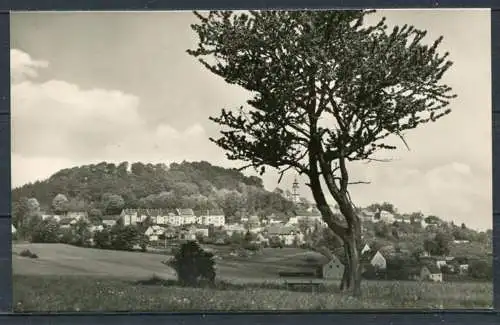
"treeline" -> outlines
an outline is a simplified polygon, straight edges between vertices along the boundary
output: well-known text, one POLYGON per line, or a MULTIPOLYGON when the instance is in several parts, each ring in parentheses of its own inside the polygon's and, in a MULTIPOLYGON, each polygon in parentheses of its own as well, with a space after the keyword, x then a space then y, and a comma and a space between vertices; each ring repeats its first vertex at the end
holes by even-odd
POLYGON ((126 251, 130 251, 138 249, 145 251, 149 241, 144 232, 147 225, 124 225, 120 221, 113 226, 106 226, 102 229, 94 232, 90 231, 88 222, 82 220, 63 228, 59 223, 52 219, 43 220, 39 217, 35 216, 25 222, 19 231, 13 238, 15 240, 18 235, 32 243, 58 243, 67 244, 80 247, 90 247, 126 251))
POLYGON ((243 211, 263 216, 271 214, 282 215, 290 215, 293 211, 293 205, 282 190, 271 192, 265 190, 261 178, 253 176, 247 177, 237 170, 219 167, 203 162, 191 162, 173 163, 169 166, 162 164, 145 164, 137 162, 130 165, 126 162, 116 164, 104 162, 61 170, 46 180, 28 184, 13 190, 12 194, 13 202, 19 203, 29 198, 36 198, 44 211, 86 211, 93 215, 106 215, 119 213, 122 208, 161 208, 165 209, 190 208, 197 210, 219 210, 227 216, 236 216, 243 211), (58 195, 63 204, 55 204, 54 200, 58 195))

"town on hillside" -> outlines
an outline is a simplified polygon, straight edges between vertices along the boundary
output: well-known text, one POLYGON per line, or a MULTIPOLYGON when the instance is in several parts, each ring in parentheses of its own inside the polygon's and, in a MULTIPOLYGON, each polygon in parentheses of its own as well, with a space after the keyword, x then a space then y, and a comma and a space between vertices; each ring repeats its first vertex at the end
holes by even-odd
MULTIPOLYGON (((187 241, 195 241, 216 251, 223 247, 230 247, 230 256, 248 257, 264 248, 278 249, 290 247, 321 252, 326 258, 319 267, 312 262, 313 273, 304 273, 301 268, 299 274, 326 278, 341 279, 343 271, 343 252, 341 242, 328 228, 317 208, 298 196, 298 187, 295 181, 291 199, 295 207, 293 216, 278 216, 274 214, 263 216, 241 212, 239 218, 232 216, 227 217, 222 210, 196 210, 189 208, 166 209, 144 208, 125 208, 119 213, 90 218, 87 211, 80 211, 38 212, 38 224, 26 222, 22 225, 12 225, 13 237, 19 237, 17 227, 22 227, 22 237, 34 243, 63 243, 78 246, 120 250, 162 252, 170 250, 187 241)), ((397 280, 423 280, 436 282, 491 278, 491 262, 486 262, 491 255, 491 231, 479 233, 462 225, 458 226, 434 216, 425 216, 421 213, 401 214, 389 203, 370 205, 357 210, 362 221, 363 246, 360 251, 364 278, 370 279, 397 280)), ((64 201, 63 195, 58 195, 54 202, 64 201)), ((340 219, 340 213, 336 207, 332 206, 340 219)))

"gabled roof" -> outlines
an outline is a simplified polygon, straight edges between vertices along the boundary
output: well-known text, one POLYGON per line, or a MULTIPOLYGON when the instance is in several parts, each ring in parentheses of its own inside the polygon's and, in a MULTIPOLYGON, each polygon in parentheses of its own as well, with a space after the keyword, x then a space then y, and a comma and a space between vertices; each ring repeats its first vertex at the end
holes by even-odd
POLYGON ((362 262, 371 262, 371 261, 374 257, 378 251, 369 250, 367 251, 366 251, 361 255, 360 260, 362 262))
POLYGON ((458 263, 459 264, 463 265, 464 264, 468 264, 469 260, 467 257, 455 257, 454 261, 458 263))
POLYGON ((75 217, 82 216, 86 217, 88 215, 86 211, 69 211, 67 214, 68 217, 75 217))
POLYGON ((107 216, 102 216, 101 220, 104 221, 115 221, 121 217, 118 215, 105 215, 107 216))
POLYGON ((220 210, 215 210, 215 209, 213 210, 198 210, 193 212, 194 214, 195 215, 199 217, 208 216, 224 216, 224 212, 220 210))
POLYGON ((194 213, 192 209, 188 208, 189 209, 176 209, 176 210, 178 214, 178 215, 185 216, 194 216, 194 213))
POLYGON ((422 268, 422 266, 418 265, 406 265, 405 264, 404 269, 408 274, 409 275, 420 275, 422 268))
POLYGON ((291 233, 292 232, 297 232, 299 231, 298 228, 291 226, 286 226, 279 224, 275 224, 268 226, 266 229, 269 235, 286 235, 291 233))
POLYGON ((253 222, 258 223, 260 222, 260 218, 258 216, 254 215, 253 215, 248 218, 249 222, 253 222))
POLYGON ((321 217, 321 213, 316 209, 311 210, 313 211, 302 210, 298 210, 294 212, 295 216, 313 217, 321 217))
POLYGON ((72 224, 70 223, 74 220, 71 218, 62 218, 59 222, 59 224, 63 225, 67 225, 72 224))

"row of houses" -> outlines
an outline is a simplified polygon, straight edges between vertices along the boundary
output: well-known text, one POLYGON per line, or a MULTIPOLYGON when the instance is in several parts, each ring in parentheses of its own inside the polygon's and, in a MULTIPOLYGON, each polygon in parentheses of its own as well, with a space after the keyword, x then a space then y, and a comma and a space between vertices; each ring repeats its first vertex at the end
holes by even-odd
MULTIPOLYGON (((443 274, 440 268, 439 259, 431 259, 427 260, 423 259, 419 263, 415 263, 410 265, 404 265, 401 271, 404 275, 406 280, 442 282, 443 280, 443 274)), ((366 271, 371 268, 382 272, 386 271, 387 265, 394 256, 386 256, 379 250, 371 250, 368 244, 364 246, 360 262, 362 268, 362 272, 366 277, 366 271)), ((339 258, 333 254, 318 264, 317 266, 314 262, 311 266, 318 269, 317 276, 327 279, 340 279, 342 278, 345 266, 339 258)), ((463 260, 458 263, 465 263, 463 260)), ((465 266, 465 264, 460 266, 465 266)))
MULTIPOLYGON (((408 280, 425 279, 437 282, 442 282, 443 280, 442 268, 445 267, 452 273, 464 275, 468 273, 469 266, 467 257, 459 257, 447 256, 443 257, 435 256, 431 256, 427 253, 423 253, 419 258, 419 262, 416 264, 411 264, 405 263, 402 270, 409 276, 408 280)), ((371 265, 374 270, 383 271, 387 270, 387 264, 396 254, 383 251, 390 251, 389 247, 383 248, 379 250, 372 250, 368 244, 366 244, 361 251, 361 263, 365 265, 371 265)))
POLYGON ((422 228, 426 228, 440 225, 438 220, 426 220, 425 216, 419 215, 396 215, 390 212, 383 210, 372 211, 364 209, 360 212, 360 216, 363 221, 376 223, 381 222, 388 224, 398 223, 415 224, 419 224, 422 228))
POLYGON ((143 222, 149 218, 152 224, 157 225, 166 225, 179 226, 191 224, 212 225, 218 227, 225 225, 225 217, 222 211, 218 211, 210 210, 194 212, 193 209, 176 209, 172 211, 166 211, 162 209, 125 209, 121 212, 120 217, 125 225, 132 225, 143 222))

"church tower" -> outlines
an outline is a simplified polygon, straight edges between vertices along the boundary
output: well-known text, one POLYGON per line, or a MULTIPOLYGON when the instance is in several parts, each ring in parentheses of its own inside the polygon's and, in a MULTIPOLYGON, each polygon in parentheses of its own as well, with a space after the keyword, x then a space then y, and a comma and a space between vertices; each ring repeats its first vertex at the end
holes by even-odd
POLYGON ((296 177, 293 183, 292 190, 292 201, 295 203, 299 203, 299 194, 298 192, 299 188, 299 184, 297 180, 297 178, 296 177))

